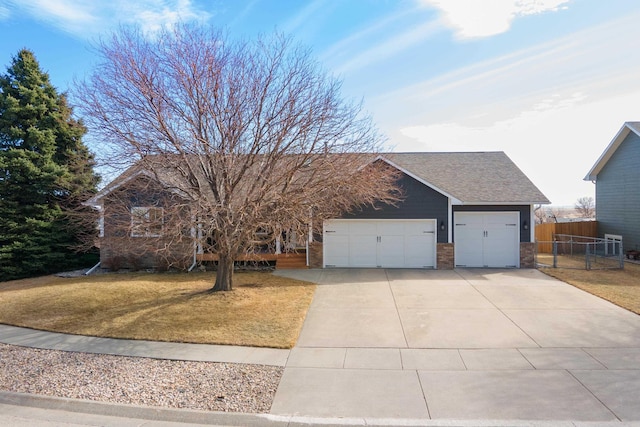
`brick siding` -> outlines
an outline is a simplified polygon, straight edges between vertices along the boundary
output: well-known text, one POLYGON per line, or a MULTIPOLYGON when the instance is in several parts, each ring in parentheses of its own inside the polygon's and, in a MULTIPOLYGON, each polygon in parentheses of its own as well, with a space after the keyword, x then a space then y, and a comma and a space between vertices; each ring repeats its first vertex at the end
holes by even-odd
POLYGON ((309 254, 309 268, 323 268, 323 242, 309 242, 308 248, 309 254))
POLYGON ((455 265, 454 258, 454 243, 437 243, 437 262, 436 269, 449 270, 453 269, 455 265))
POLYGON ((533 242, 520 242, 520 268, 535 268, 535 254, 536 244, 533 242))

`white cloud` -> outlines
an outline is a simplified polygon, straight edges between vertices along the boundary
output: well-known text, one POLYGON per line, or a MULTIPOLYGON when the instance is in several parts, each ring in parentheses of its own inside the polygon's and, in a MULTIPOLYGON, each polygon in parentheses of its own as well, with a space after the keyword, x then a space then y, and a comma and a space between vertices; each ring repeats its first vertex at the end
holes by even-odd
MULTIPOLYGON (((550 120, 557 122, 557 117, 565 116, 570 110, 583 104, 587 97, 581 92, 567 95, 555 94, 550 97, 539 100, 514 117, 485 125, 472 126, 453 122, 448 122, 425 125, 410 126, 400 129, 401 133, 420 143, 424 148, 434 151, 455 151, 504 150, 514 143, 509 134, 513 132, 531 132, 550 120)), ((544 145, 543 140, 539 143, 544 145)))
POLYGON ((360 50, 362 45, 367 45, 373 40, 378 38, 385 37, 388 31, 388 27, 392 25, 402 18, 415 13, 415 8, 407 8, 388 16, 384 16, 383 18, 372 23, 367 26, 335 43, 327 49, 321 55, 321 60, 326 61, 333 60, 336 56, 349 55, 355 51, 360 50))
POLYGON ((437 22, 427 22, 409 29, 369 49, 344 62, 335 68, 336 72, 343 73, 364 67, 376 62, 381 61, 399 53, 423 41, 441 29, 441 25, 437 22))
POLYGON ((295 32, 309 22, 313 20, 313 16, 318 13, 319 10, 326 5, 324 0, 315 0, 309 4, 283 24, 283 31, 286 33, 291 34, 295 32))
POLYGON ((10 11, 7 7, 3 6, 0 6, 0 20, 4 20, 8 19, 11 15, 10 11))
POLYGON ((640 102, 640 90, 620 96, 597 100, 590 100, 581 93, 564 96, 559 94, 535 104, 515 117, 483 126, 470 126, 455 121, 407 127, 399 131, 406 137, 394 146, 394 151, 504 151, 547 196, 555 205, 570 205, 579 197, 587 195, 593 196, 594 186, 582 179, 614 136, 624 121, 634 120, 633 111, 640 102))
POLYGON ((38 19, 69 33, 82 37, 90 37, 115 27, 120 24, 138 24, 145 33, 153 33, 165 26, 171 26, 178 22, 201 21, 209 19, 210 13, 194 6, 191 0, 140 0, 136 1, 124 0, 97 1, 77 0, 34 0, 27 2, 11 0, 13 8, 29 14, 38 19))
POLYGON ((233 20, 228 23, 228 27, 233 27, 243 20, 255 7, 257 3, 258 5, 259 0, 250 0, 244 7, 241 11, 234 16, 233 20))
POLYGON ((514 19, 518 17, 559 10, 566 7, 570 0, 490 0, 486 1, 470 0, 419 0, 424 5, 437 8, 441 13, 441 18, 445 25, 454 29, 457 37, 463 39, 486 37, 502 33, 508 31, 514 19))
POLYGON ((558 92, 564 96, 579 92, 594 99, 619 95, 637 86, 637 76, 640 71, 640 58, 628 54, 635 49, 634 42, 640 35, 640 28, 636 24, 640 14, 636 14, 555 40, 455 70, 416 84, 370 99, 372 108, 385 111, 381 116, 386 122, 405 127, 415 124, 440 123, 455 117, 457 121, 469 124, 503 121, 558 92), (384 109, 388 105, 395 105, 394 109, 384 109))
POLYGON ((16 5, 27 12, 64 30, 71 32, 78 31, 85 27, 90 28, 98 24, 98 16, 92 13, 94 8, 89 4, 80 0, 36 0, 31 2, 17 2, 16 5))
POLYGON ((190 0, 179 0, 172 2, 149 2, 146 6, 144 2, 132 2, 126 1, 123 3, 129 5, 131 14, 136 17, 136 21, 139 22, 143 30, 148 33, 154 33, 165 27, 174 25, 180 22, 197 21, 205 21, 210 15, 206 12, 194 9, 190 0))
POLYGON ((369 100, 368 107, 373 110, 381 128, 389 137, 395 151, 472 151, 503 150, 509 155, 555 204, 571 204, 577 197, 593 194, 593 186, 581 180, 625 121, 639 120, 640 91, 636 79, 640 72, 640 58, 630 55, 640 34, 637 24, 640 14, 636 14, 575 33, 557 40, 450 72, 421 83, 369 100))

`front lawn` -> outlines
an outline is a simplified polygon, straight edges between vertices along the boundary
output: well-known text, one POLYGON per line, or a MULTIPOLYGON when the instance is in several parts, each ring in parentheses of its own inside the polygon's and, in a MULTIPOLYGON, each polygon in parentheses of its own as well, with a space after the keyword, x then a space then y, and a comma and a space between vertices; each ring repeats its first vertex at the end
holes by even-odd
POLYGON ((66 333, 105 337, 163 341, 290 348, 295 344, 313 296, 315 285, 262 272, 239 272, 234 275, 234 291, 214 294, 206 292, 213 284, 215 272, 182 274, 109 274, 75 278, 62 278, 51 276, 0 283, 0 323, 66 333))
POLYGON ((551 276, 559 279, 585 291, 605 299, 613 303, 636 313, 640 315, 640 265, 626 262, 623 270, 593 270, 558 268, 540 268, 541 271, 551 276))

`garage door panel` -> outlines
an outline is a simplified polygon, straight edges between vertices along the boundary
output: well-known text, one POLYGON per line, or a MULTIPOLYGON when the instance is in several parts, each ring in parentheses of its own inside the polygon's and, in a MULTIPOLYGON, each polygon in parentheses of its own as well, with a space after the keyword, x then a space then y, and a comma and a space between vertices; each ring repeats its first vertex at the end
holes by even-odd
POLYGON ((348 259, 348 266, 365 267, 376 267, 376 258, 377 254, 376 249, 377 239, 377 235, 350 235, 348 241, 348 250, 349 254, 348 259))
POLYGON ((392 268, 415 267, 435 267, 435 220, 330 220, 325 223, 324 244, 325 266, 346 267, 375 267, 392 268))
POLYGON ((486 236, 488 241, 501 241, 511 239, 517 234, 517 230, 513 226, 509 225, 503 223, 501 226, 495 226, 492 228, 487 227, 487 231, 486 236))
POLYGON ((428 234, 424 234, 416 235, 412 235, 406 236, 405 246, 407 250, 413 252, 418 253, 429 252, 433 252, 433 243, 435 236, 432 234, 428 234))
POLYGON ((482 226, 484 223, 484 219, 482 214, 470 213, 456 213, 454 218, 455 222, 455 226, 467 226, 468 228, 472 228, 475 226, 482 226))
POLYGON ((405 244, 405 267, 410 268, 416 268, 433 267, 432 262, 435 256, 434 243, 435 235, 430 233, 426 233, 424 234, 407 236, 405 244))
POLYGON ((435 231, 435 221, 430 221, 426 222, 409 222, 405 224, 405 231, 406 235, 417 235, 429 233, 433 234, 435 231))
POLYGON ((519 221, 519 212, 456 212, 454 220, 455 262, 457 266, 476 267, 517 267, 519 263, 519 229, 517 225, 519 221))
POLYGON ((344 267, 348 266, 349 254, 349 248, 348 235, 337 235, 325 233, 324 244, 335 249, 325 255, 325 264, 338 267, 344 267))
POLYGON ((513 249, 506 247, 503 245, 491 245, 485 250, 484 263, 486 266, 495 267, 517 267, 517 262, 516 257, 514 254, 513 249))
POLYGON ((400 268, 404 267, 405 261, 405 244, 403 234, 395 236, 386 234, 381 236, 377 247, 378 253, 377 255, 378 263, 381 267, 394 268, 400 268))
POLYGON ((329 221, 325 221, 325 233, 340 234, 348 234, 349 224, 344 222, 328 220, 329 221))
POLYGON ((377 236, 378 231, 375 223, 366 221, 358 222, 353 222, 348 224, 347 230, 350 235, 370 235, 377 236))
POLYGON ((494 213, 483 215, 484 221, 485 226, 490 227, 501 227, 507 224, 510 226, 516 225, 519 216, 517 212, 506 212, 502 213, 494 213))
POLYGON ((401 222, 393 221, 387 222, 381 222, 377 223, 377 231, 379 235, 394 235, 401 236, 405 234, 405 223, 401 222))
POLYGON ((458 242, 456 245, 455 254, 455 261, 457 266, 466 267, 481 267, 485 266, 484 262, 483 253, 478 249, 482 247, 482 242, 478 242, 474 244, 471 242, 466 242, 459 246, 458 242))
POLYGON ((481 250, 484 236, 483 223, 481 216, 472 215, 459 218, 456 214, 455 229, 455 261, 457 266, 473 266, 478 267, 483 265, 483 256, 481 250))
POLYGON ((516 248, 519 248, 517 232, 513 223, 503 221, 501 225, 497 224, 487 230, 487 237, 484 241, 485 264, 490 266, 503 267, 515 267, 518 263, 517 259, 519 255, 516 248))
POLYGON ((385 268, 405 268, 406 261, 403 254, 401 255, 390 255, 386 257, 379 260, 380 264, 376 267, 385 268))

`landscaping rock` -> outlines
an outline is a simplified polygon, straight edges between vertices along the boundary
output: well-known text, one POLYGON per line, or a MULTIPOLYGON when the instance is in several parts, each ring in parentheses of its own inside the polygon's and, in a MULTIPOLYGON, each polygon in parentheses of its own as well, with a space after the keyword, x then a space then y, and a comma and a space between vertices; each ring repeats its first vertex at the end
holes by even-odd
POLYGON ((0 344, 0 390, 127 404, 203 410, 254 413, 267 413, 270 408, 283 371, 281 367, 241 364, 161 360, 142 358, 35 349, 10 345, 0 344))

